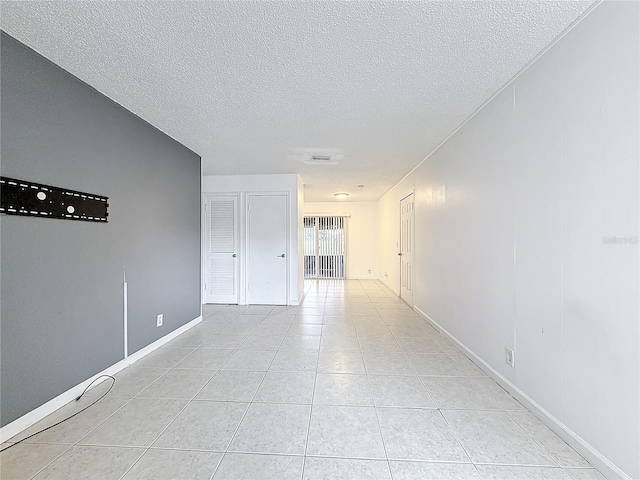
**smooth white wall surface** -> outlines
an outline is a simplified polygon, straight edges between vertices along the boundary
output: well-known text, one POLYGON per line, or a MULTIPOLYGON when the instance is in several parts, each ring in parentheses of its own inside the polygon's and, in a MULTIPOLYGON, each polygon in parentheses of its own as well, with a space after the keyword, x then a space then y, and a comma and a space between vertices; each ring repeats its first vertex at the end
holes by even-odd
POLYGON ((290 221, 289 230, 288 263, 289 269, 288 304, 297 305, 302 294, 301 285, 299 278, 300 263, 299 248, 299 202, 298 195, 300 178, 295 174, 283 174, 279 175, 208 175, 203 177, 203 195, 210 194, 235 192, 240 193, 240 240, 242 253, 240 257, 240 304, 246 304, 246 225, 247 211, 246 198, 248 193, 287 193, 289 197, 289 213, 290 221))
POLYGON ((304 215, 342 215, 347 214, 351 216, 347 222, 347 259, 348 269, 347 274, 349 279, 378 279, 378 211, 377 202, 304 202, 304 215))
POLYGON ((380 279, 396 291, 399 280, 397 254, 399 199, 416 190, 415 306, 449 332, 574 434, 614 473, 636 479, 640 477, 639 267, 639 115, 639 3, 604 1, 483 108, 417 168, 379 201, 380 229, 380 279), (505 347, 515 349, 515 369, 505 364, 505 347))

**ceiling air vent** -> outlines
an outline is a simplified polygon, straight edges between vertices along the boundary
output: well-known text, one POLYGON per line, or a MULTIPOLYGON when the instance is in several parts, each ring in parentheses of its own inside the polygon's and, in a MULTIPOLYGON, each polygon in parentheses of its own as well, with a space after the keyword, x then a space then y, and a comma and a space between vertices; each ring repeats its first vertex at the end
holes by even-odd
POLYGON ((311 165, 337 165, 338 163, 336 159, 332 155, 326 154, 311 154, 302 159, 303 163, 311 165))
POLYGON ((310 158, 312 162, 322 163, 323 162, 330 162, 332 157, 330 156, 332 155, 311 155, 310 158))
POLYGON ((288 159, 292 161, 301 162, 308 165, 320 165, 324 166, 331 165, 338 165, 344 157, 344 152, 340 149, 320 146, 318 147, 290 148, 289 151, 288 159))

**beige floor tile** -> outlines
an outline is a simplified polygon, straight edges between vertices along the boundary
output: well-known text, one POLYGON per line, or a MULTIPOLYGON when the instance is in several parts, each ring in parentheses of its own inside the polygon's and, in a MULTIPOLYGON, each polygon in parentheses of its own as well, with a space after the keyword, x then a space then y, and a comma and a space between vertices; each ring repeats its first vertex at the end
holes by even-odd
POLYGON ((42 469, 52 462, 66 451, 72 447, 68 445, 32 444, 23 443, 14 446, 5 451, 0 452, 0 478, 3 480, 26 480, 31 478, 42 469))
POLYGON ((121 480, 174 480, 178 479, 201 480, 209 480, 217 467, 222 457, 222 453, 174 450, 149 449, 144 454, 121 480))
POLYGON ((226 480, 249 479, 272 480, 299 480, 302 472, 304 457, 275 455, 249 454, 226 453, 224 458, 214 476, 212 480, 226 480))
POLYGON ((225 451, 234 433, 247 409, 247 404, 242 403, 200 401, 194 401, 189 404, 162 434, 152 446, 160 448, 173 448, 189 450, 204 450, 225 451))
POLYGON ((40 472, 34 479, 41 480, 49 479, 54 480, 67 479, 65 480, 85 479, 91 477, 105 479, 118 479, 141 457, 145 450, 140 448, 81 446, 76 446, 69 450, 40 472))

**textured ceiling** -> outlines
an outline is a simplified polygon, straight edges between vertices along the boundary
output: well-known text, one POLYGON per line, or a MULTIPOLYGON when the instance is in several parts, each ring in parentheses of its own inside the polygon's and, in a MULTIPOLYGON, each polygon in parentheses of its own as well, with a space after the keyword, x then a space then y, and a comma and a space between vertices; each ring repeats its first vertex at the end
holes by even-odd
POLYGON ((304 183, 307 201, 330 201, 336 191, 350 192, 352 201, 376 200, 430 153, 434 148, 587 9, 594 2, 533 0, 519 1, 319 2, 187 1, 103 2, 12 2, 3 0, 0 4, 1 28, 202 156, 205 174, 244 174, 301 173, 304 183), (301 162, 311 154, 333 153, 338 165, 311 165, 301 162))

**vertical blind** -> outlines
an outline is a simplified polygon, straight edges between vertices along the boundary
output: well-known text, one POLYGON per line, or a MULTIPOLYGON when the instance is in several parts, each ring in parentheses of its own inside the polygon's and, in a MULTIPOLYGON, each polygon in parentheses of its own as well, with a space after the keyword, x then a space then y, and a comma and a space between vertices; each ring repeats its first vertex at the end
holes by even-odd
POLYGON ((345 268, 346 252, 345 237, 346 218, 342 216, 309 216, 304 218, 304 278, 345 278, 345 268))

